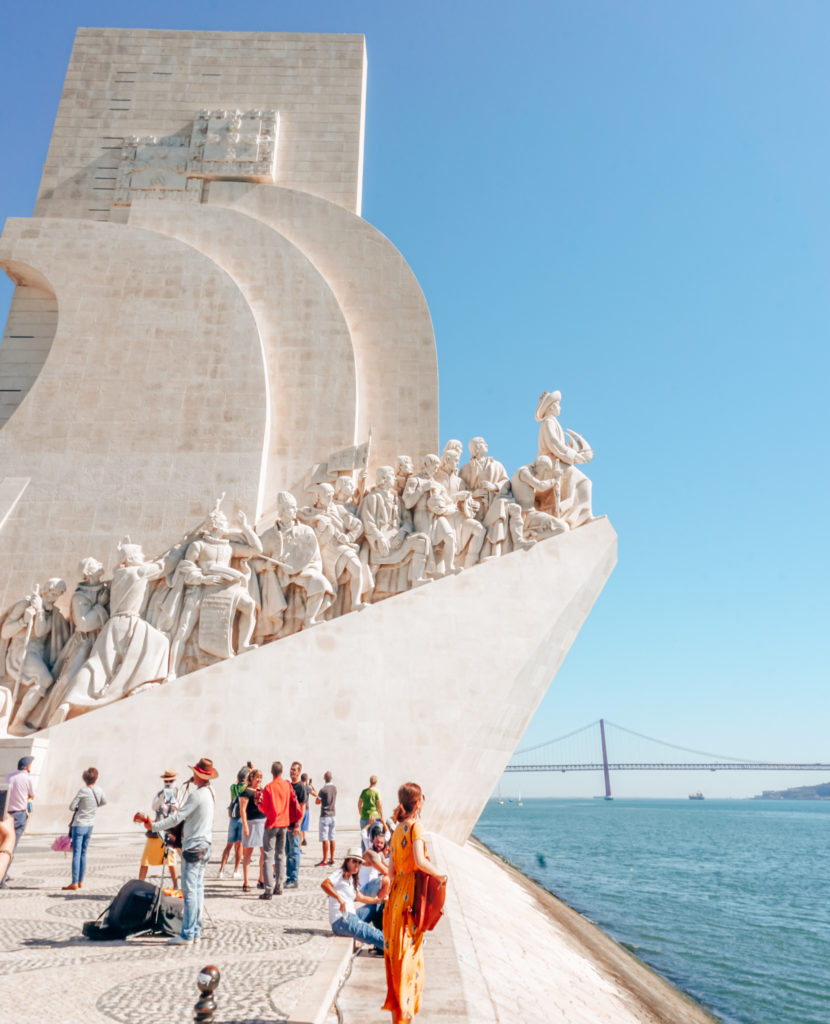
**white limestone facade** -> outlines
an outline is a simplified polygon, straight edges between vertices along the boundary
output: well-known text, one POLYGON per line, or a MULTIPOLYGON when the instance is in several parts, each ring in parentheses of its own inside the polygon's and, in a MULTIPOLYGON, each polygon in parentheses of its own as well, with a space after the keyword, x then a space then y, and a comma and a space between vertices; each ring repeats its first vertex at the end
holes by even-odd
POLYGON ((303 487, 314 464, 332 452, 370 441, 370 470, 404 452, 422 453, 437 448, 437 360, 429 311, 418 283, 395 247, 360 217, 367 57, 363 36, 81 28, 77 33, 32 219, 8 220, 0 240, 0 266, 17 284, 0 350, 0 498, 25 479, 24 491, 0 510, 0 608, 46 575, 77 579, 78 559, 93 554, 111 568, 117 538, 128 533, 153 553, 179 535, 224 491, 254 520, 273 507, 278 490, 303 487))

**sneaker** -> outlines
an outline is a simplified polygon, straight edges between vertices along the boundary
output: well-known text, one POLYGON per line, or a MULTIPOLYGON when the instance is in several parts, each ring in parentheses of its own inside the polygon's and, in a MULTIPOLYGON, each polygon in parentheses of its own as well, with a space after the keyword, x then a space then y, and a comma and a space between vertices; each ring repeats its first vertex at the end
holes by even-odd
POLYGON ((218 873, 217 878, 221 880, 222 879, 224 879, 225 875, 224 868, 221 868, 218 873))
POLYGON ((77 883, 73 883, 62 887, 63 891, 74 891, 79 889, 80 885, 77 883))
MULTIPOLYGON (((265 891, 257 897, 261 900, 272 900, 272 895, 269 891, 265 891)), ((280 890, 275 890, 278 892, 280 890)))
POLYGON ((284 886, 285 889, 291 889, 298 888, 298 881, 292 881, 290 882, 286 882, 284 886))
POLYGON ((236 880, 240 879, 242 877, 242 873, 241 870, 236 870, 233 874, 233 879, 236 880))
POLYGON ((181 945, 190 944, 195 940, 186 939, 180 935, 169 938, 167 944, 170 945, 181 945))

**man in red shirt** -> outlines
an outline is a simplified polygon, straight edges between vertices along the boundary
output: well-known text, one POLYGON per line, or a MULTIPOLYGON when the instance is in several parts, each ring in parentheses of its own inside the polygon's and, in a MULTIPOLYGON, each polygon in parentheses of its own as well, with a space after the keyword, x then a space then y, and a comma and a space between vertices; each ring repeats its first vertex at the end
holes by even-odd
POLYGON ((271 766, 272 781, 264 788, 260 807, 266 816, 263 844, 263 857, 264 891, 259 898, 265 900, 270 900, 273 894, 282 894, 281 882, 285 857, 286 833, 291 821, 299 815, 299 807, 292 785, 282 777, 283 767, 281 762, 275 761, 271 766))

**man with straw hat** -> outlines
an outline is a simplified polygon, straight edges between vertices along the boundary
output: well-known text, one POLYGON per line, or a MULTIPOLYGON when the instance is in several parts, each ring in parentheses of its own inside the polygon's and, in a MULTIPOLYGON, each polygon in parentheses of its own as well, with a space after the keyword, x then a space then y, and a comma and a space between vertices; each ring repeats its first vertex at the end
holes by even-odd
MULTIPOLYGON (((175 783, 177 772, 167 769, 161 777, 164 787, 157 792, 151 803, 155 821, 165 818, 177 810, 181 802, 179 790, 175 783)), ((140 863, 139 880, 145 880, 149 868, 160 866, 164 861, 164 844, 159 836, 149 833, 140 863)), ((170 872, 172 887, 178 889, 178 876, 175 849, 168 847, 166 863, 170 872)))
POLYGON ((152 823, 151 828, 154 832, 167 831, 183 821, 182 846, 182 888, 184 900, 184 911, 181 935, 172 937, 168 944, 187 944, 199 941, 201 934, 204 897, 204 874, 210 856, 215 802, 215 795, 209 783, 219 776, 210 758, 203 757, 194 765, 189 767, 193 774, 189 781, 190 793, 182 807, 166 817, 152 823))

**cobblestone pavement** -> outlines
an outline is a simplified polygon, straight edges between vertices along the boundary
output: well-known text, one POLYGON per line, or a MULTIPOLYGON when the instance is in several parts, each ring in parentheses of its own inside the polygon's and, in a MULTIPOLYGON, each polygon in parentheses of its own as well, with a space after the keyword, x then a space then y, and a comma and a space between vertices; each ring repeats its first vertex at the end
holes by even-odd
MULTIPOLYGON (((82 891, 63 892, 61 886, 71 881, 70 855, 51 851, 52 836, 22 836, 6 888, 0 891, 0 976, 7 978, 3 987, 3 1018, 20 1022, 59 1021, 63 1024, 191 1022, 198 993, 194 980, 200 968, 212 963, 222 971, 217 996, 216 1024, 320 1020, 324 1018, 339 974, 348 960, 353 943, 331 935, 321 882, 332 869, 314 866, 320 858, 320 844, 309 834, 301 864, 299 888, 267 902, 258 900, 258 890, 243 895, 242 880, 218 879, 218 862, 225 843, 224 833, 214 835, 213 856, 205 877, 206 915, 201 943, 171 948, 162 936, 131 937, 119 942, 90 942, 81 935, 83 922, 97 918, 126 880, 137 876, 145 835, 138 825, 133 833, 118 835, 93 834, 88 849, 86 878, 82 891)), ((357 832, 338 831, 338 848, 342 851, 359 840, 357 832)), ((257 858, 255 853, 250 875, 256 883, 257 858)), ((149 881, 158 881, 159 869, 151 869, 149 881)))

